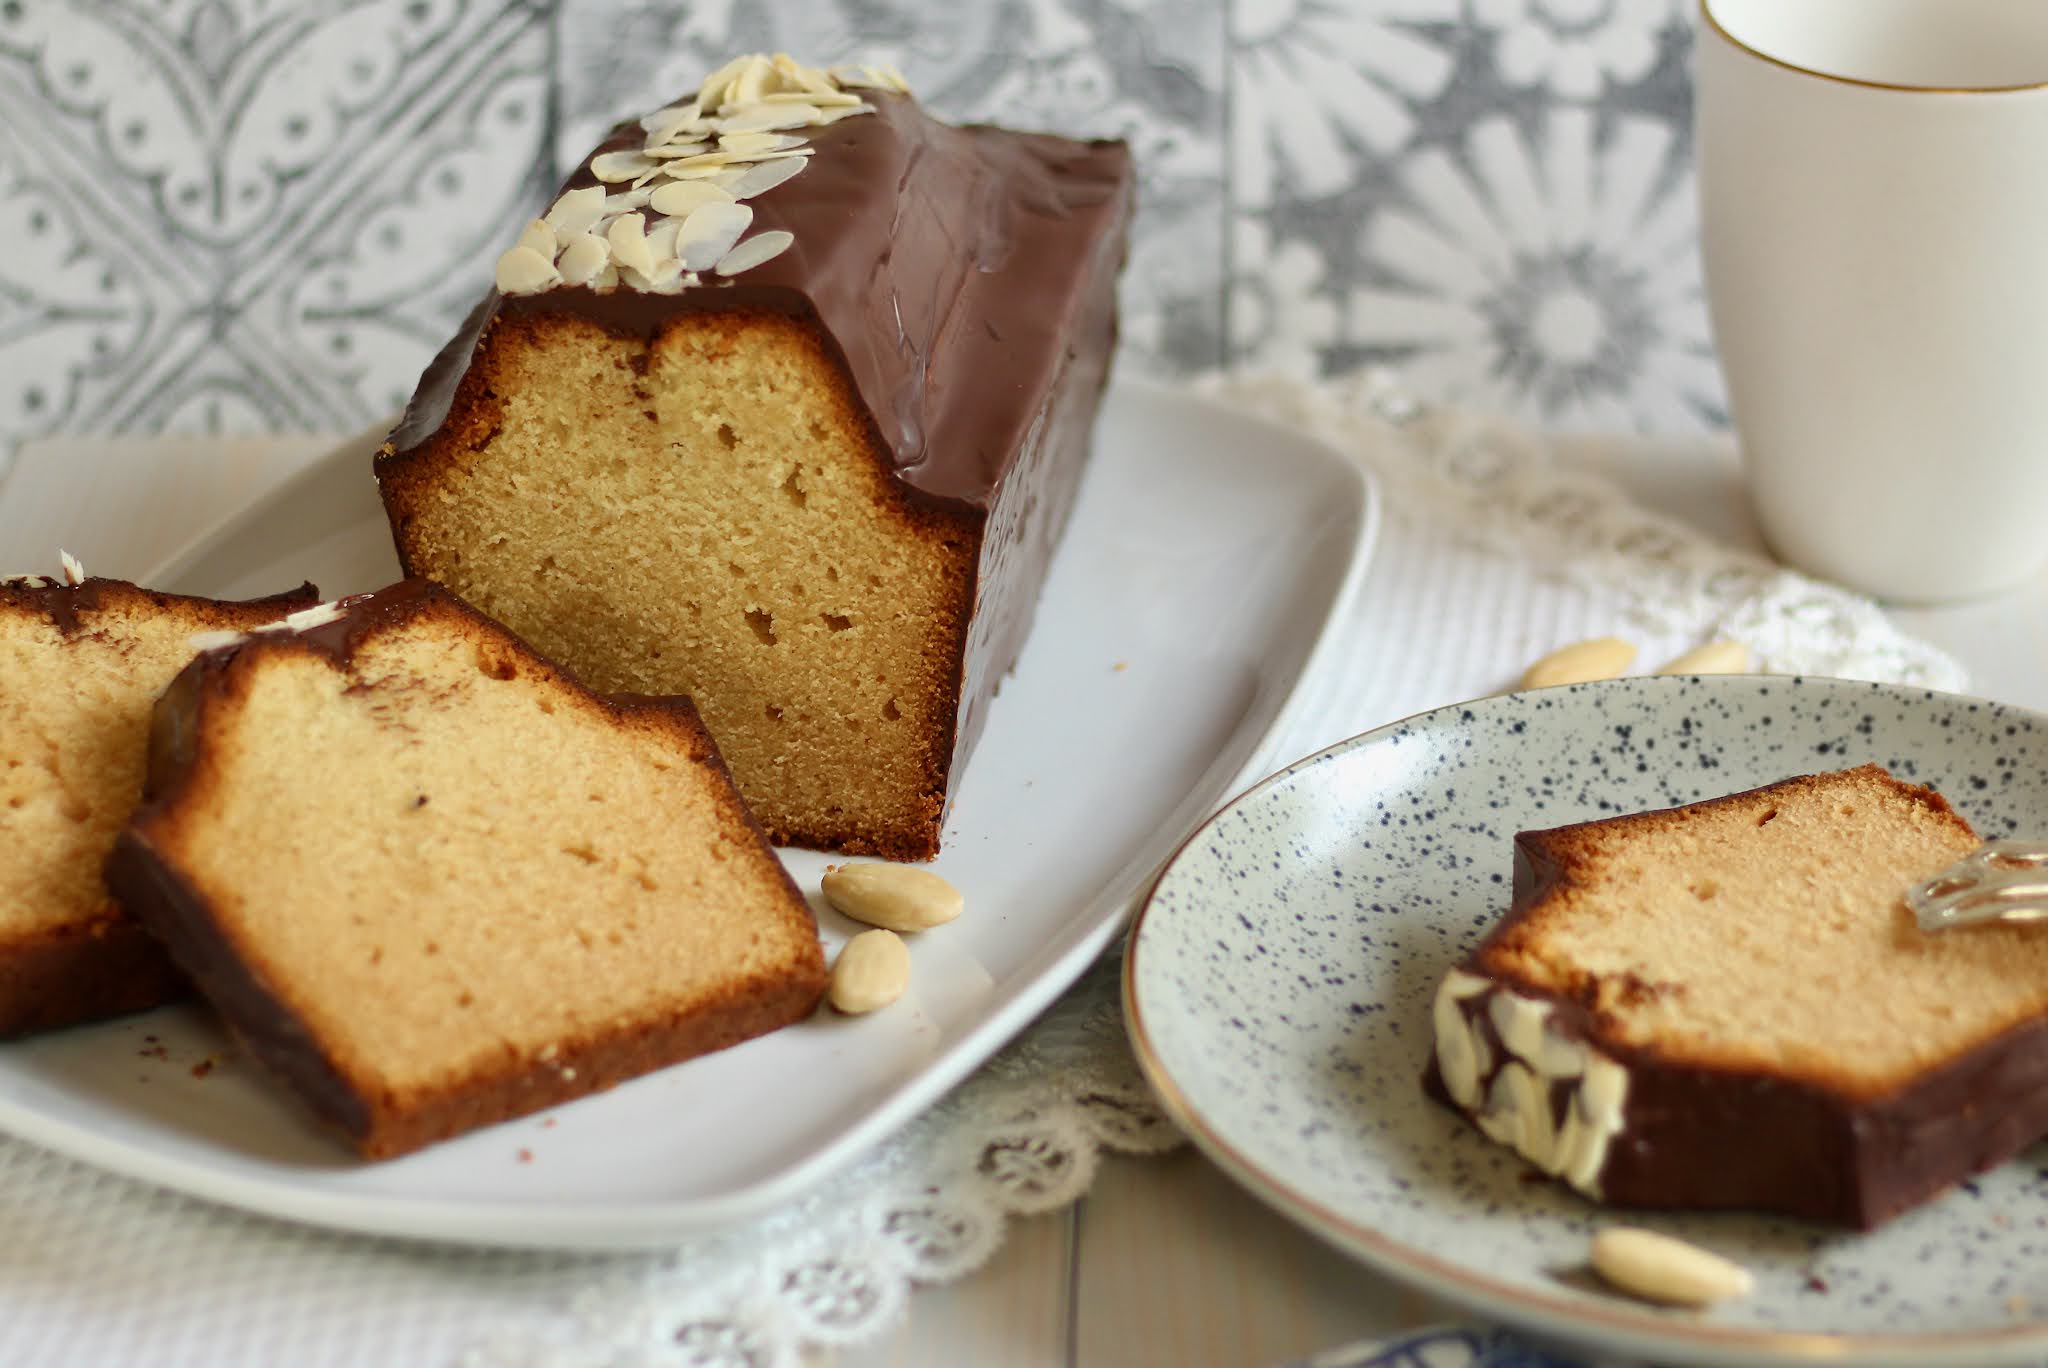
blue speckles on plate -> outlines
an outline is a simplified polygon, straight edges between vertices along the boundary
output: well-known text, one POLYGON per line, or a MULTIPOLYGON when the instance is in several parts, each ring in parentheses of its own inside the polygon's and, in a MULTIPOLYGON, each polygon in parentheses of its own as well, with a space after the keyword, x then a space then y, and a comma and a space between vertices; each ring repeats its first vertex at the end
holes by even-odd
POLYGON ((1868 683, 1780 677, 1640 678, 1510 695, 1444 708, 1343 743, 1267 781, 1217 816, 1168 866, 1134 933, 1126 980, 1135 1042, 1148 1071, 1202 1146, 1266 1200, 1387 1272, 1487 1314, 1613 1350, 1684 1362, 2039 1362, 2048 1359, 2048 1145, 1866 1236, 1741 1214, 1674 1216, 1609 1213, 1551 1183, 1423 1097, 1418 1082, 1431 1043, 1429 1004, 1439 977, 1506 909, 1515 831, 1675 805, 1870 760, 1939 790, 1987 836, 2048 835, 2048 717, 1980 701, 1868 683), (1756 1295, 1706 1314, 1654 1311, 1608 1294, 1581 1271, 1591 1231, 1616 1219, 1653 1226, 1741 1260, 1758 1275, 1756 1295))

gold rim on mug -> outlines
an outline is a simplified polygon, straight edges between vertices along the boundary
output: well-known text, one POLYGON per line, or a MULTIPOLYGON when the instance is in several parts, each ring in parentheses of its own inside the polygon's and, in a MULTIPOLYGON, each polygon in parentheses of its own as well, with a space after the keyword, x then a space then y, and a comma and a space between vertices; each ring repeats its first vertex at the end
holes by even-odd
POLYGON ((2048 90, 2048 80, 2003 85, 1963 86, 1922 85, 1891 82, 1848 76, 1815 68, 1773 55, 1735 36, 1713 13, 1714 0, 1697 0, 1703 22, 1732 47, 1771 65, 1802 75, 1860 88, 1914 94, 1955 95, 1999 95, 2048 90))
POLYGON ((1167 857, 1136 911, 1126 937, 1121 992, 1128 1038, 1141 1071, 1168 1115, 1228 1175, 1272 1208, 1337 1240, 1380 1273, 1415 1285, 1419 1274, 1423 1290, 1458 1300, 1482 1314, 1501 1314, 1489 1301, 1505 1304, 1523 1316, 1524 1326, 1569 1339, 1589 1330, 1615 1332, 1653 1343, 1749 1351, 1815 1364, 1866 1358, 1888 1365, 1925 1364, 1935 1352, 2002 1351, 2021 1343, 2035 1348, 2048 1342, 2048 1322, 2036 1320, 1993 1330, 1907 1334, 1804 1332, 1677 1322, 1652 1312, 1598 1306, 1529 1291, 1421 1250, 1344 1216, 1303 1190, 1272 1175, 1209 1126, 1198 1109, 1173 1080, 1145 1026, 1137 989, 1141 935, 1159 892, 1185 854, 1229 814, 1320 761, 1444 709, 1434 707, 1338 742, 1275 772, 1219 809, 1167 857))

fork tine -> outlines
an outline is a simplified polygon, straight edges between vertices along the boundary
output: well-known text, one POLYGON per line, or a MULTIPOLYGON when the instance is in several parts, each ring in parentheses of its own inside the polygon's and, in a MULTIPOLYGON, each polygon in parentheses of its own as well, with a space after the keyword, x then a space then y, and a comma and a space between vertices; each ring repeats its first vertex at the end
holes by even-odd
POLYGON ((1923 933, 1994 922, 2019 923, 2048 920, 2048 878, 2042 874, 2048 867, 2048 843, 2011 839, 1990 842, 1908 890, 1906 901, 1923 933))

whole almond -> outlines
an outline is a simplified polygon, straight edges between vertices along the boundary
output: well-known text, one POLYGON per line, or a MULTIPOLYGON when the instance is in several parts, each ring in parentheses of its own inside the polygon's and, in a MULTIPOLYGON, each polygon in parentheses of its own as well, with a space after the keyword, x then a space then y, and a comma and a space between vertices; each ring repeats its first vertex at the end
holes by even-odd
POLYGON ((1746 647, 1738 641, 1722 639, 1699 646, 1676 657, 1657 671, 1659 675, 1746 674, 1750 669, 1750 656, 1746 647))
POLYGON ((821 880, 821 890, 832 908, 857 921, 900 933, 919 932, 958 918, 965 904, 961 893, 945 879, 927 870, 887 863, 868 862, 841 866, 828 871, 821 880))
POLYGON ((911 963, 907 946, 893 931, 878 929, 860 933, 847 943, 832 966, 828 996, 832 1005, 841 1012, 852 1015, 872 1012, 895 1002, 908 987, 911 963))
POLYGON ((1642 1298, 1666 1304, 1697 1307, 1748 1294, 1754 1286, 1752 1275, 1742 1266, 1683 1241, 1638 1228, 1612 1227, 1597 1232, 1591 1248, 1592 1267, 1615 1287, 1642 1298))
POLYGON ((1631 642, 1615 637, 1602 637, 1581 641, 1559 648, 1529 666, 1518 685, 1524 690, 1614 678, 1623 673, 1635 659, 1638 650, 1631 642))

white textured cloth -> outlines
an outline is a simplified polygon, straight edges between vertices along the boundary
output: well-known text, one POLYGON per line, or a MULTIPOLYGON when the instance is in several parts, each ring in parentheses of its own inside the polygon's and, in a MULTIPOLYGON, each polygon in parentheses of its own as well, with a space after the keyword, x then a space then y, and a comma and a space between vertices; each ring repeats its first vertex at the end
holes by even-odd
MULTIPOLYGON (((144 1362, 164 1368, 472 1363, 478 1365, 792 1365, 805 1345, 853 1342, 889 1323, 915 1284, 961 1277, 995 1249, 1008 1215, 1058 1208, 1086 1190, 1101 1147, 1149 1153, 1178 1143, 1138 1079, 1120 1030, 1113 959, 1097 967, 1023 1038, 858 1168, 769 1218, 659 1254, 583 1255, 473 1251, 340 1235, 237 1214, 111 1176, 8 1139, 0 1147, 0 1364, 28 1368, 144 1362)), ((1954 661, 1900 636, 1874 607, 1639 510, 1610 485, 1557 463, 1543 443, 1507 425, 1417 409, 1376 377, 1313 387, 1290 381, 1215 383, 1208 389, 1251 410, 1306 428, 1376 468, 1387 503, 1385 529, 1365 588, 1315 679, 1287 750, 1297 755, 1418 710, 1508 687, 1529 660, 1568 640, 1612 632, 1638 641, 1646 668, 1715 636, 1743 640, 1768 670, 1891 679, 1953 689, 1965 683, 1954 661)))

